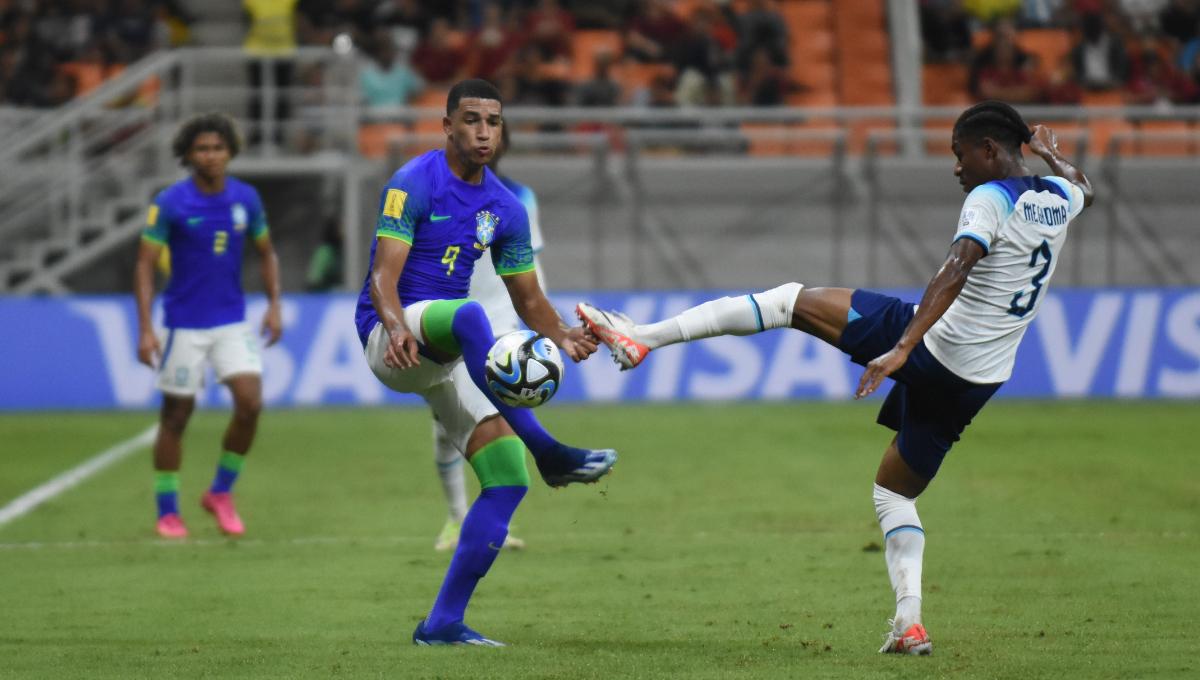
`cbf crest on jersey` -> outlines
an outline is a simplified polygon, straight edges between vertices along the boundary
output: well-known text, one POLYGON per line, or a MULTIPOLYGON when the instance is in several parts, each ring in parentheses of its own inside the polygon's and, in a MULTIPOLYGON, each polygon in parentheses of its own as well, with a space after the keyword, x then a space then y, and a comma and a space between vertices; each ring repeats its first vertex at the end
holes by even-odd
POLYGON ((482 250, 487 248, 493 240, 495 229, 499 221, 498 217, 488 211, 484 210, 476 213, 476 234, 477 242, 476 247, 482 250))
POLYGON ((231 219, 234 225, 235 231, 240 232, 244 231, 247 227, 248 223, 248 214, 244 206, 240 203, 233 203, 231 210, 231 219))

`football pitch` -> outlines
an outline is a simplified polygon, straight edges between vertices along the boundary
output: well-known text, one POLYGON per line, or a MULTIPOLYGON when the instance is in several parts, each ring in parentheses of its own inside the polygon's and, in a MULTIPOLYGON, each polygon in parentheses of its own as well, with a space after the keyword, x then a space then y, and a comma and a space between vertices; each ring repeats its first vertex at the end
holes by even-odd
MULTIPOLYGON (((509 648, 414 648, 409 636, 432 602, 449 557, 431 550, 445 511, 432 460, 429 418, 424 410, 267 411, 237 490, 248 533, 242 540, 224 540, 196 502, 210 480, 226 413, 198 411, 186 436, 181 505, 193 537, 178 544, 154 538, 150 452, 139 451, 0 528, 0 677, 491 678, 1198 678, 1196 613, 1200 608, 1200 478, 1196 471, 1200 424, 1195 403, 998 402, 983 410, 918 505, 927 531, 924 614, 935 648, 931 658, 900 658, 876 654, 893 605, 870 496, 875 465, 891 434, 873 423, 876 404, 774 404, 548 407, 540 414, 553 432, 572 443, 619 448, 621 458, 612 476, 594 486, 552 490, 536 482, 513 521, 528 550, 502 554, 468 609, 468 623, 509 648)), ((146 429, 156 417, 149 413, 62 414, 0 415, 0 505, 146 429)))

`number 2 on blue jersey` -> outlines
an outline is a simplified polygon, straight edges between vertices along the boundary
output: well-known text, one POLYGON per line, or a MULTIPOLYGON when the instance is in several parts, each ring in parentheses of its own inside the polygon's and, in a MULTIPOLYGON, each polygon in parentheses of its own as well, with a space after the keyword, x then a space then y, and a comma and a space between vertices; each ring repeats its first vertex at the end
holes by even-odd
POLYGON ((1021 317, 1033 310, 1043 285, 1043 280, 1049 272, 1052 260, 1052 252, 1047 241, 1043 240, 1041 244, 1031 253, 1029 267, 1037 267, 1040 255, 1045 261, 1041 269, 1031 280, 1032 290, 1029 295, 1027 303, 1023 306, 1019 304, 1021 298, 1025 295, 1025 291, 1018 292, 1013 296, 1008 313, 1021 317))

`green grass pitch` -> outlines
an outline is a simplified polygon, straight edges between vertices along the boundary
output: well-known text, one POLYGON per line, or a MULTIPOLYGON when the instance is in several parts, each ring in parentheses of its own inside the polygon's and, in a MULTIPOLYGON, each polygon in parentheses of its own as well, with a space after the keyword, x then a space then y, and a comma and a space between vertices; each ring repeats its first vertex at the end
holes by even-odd
MULTIPOLYGON (((0 677, 441 678, 1021 678, 1200 678, 1195 630, 1200 594, 1200 477, 1196 474, 1200 421, 1193 403, 999 402, 984 409, 919 503, 927 534, 924 613, 935 647, 931 658, 888 658, 876 653, 893 603, 869 494, 875 466, 890 434, 873 423, 875 404, 792 404, 548 407, 542 418, 563 440, 620 449, 616 473, 598 485, 555 491, 536 484, 514 521, 529 550, 503 554, 468 609, 468 623, 511 646, 505 649, 413 648, 408 637, 433 600, 449 557, 431 549, 445 512, 431 457, 428 415, 421 410, 268 411, 237 491, 249 534, 241 541, 223 540, 196 501, 211 476, 226 415, 217 409, 198 413, 187 435, 181 503, 193 537, 180 545, 155 540, 149 452, 139 452, 0 529, 0 677)), ((0 417, 0 505, 151 424, 153 413, 8 415, 0 417)))

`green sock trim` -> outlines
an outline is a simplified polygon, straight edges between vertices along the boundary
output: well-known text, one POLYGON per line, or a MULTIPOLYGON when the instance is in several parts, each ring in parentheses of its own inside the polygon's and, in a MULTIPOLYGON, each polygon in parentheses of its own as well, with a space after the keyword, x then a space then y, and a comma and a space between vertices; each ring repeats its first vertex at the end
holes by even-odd
POLYGON ((240 473, 245 461, 244 455, 226 451, 222 455, 219 461, 219 466, 231 471, 240 473))
POLYGON ((529 486, 530 479, 525 460, 525 446, 517 436, 506 436, 497 439, 486 445, 469 458, 469 463, 475 471, 482 489, 507 486, 529 486))
POLYGON ((179 473, 172 471, 155 471, 155 493, 163 493, 178 492, 180 486, 179 473))
POLYGON ((428 344, 437 350, 455 357, 461 354, 461 347, 454 337, 452 329, 453 319, 459 308, 471 301, 461 298, 460 300, 442 300, 434 301, 426 307, 421 320, 422 332, 428 344))

